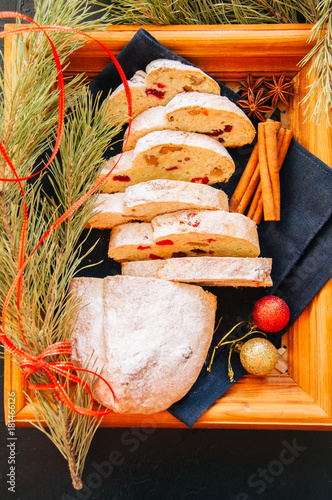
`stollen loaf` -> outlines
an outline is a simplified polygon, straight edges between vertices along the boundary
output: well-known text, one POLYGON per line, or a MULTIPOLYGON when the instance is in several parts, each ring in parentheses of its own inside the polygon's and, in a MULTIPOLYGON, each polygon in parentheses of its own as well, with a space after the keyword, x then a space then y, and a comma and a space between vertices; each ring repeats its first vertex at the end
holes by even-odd
POLYGON ((72 338, 73 362, 77 367, 103 368, 102 375, 112 387, 115 395, 115 401, 105 383, 99 380, 93 390, 93 397, 101 404, 112 407, 116 413, 138 413, 149 414, 165 410, 172 404, 182 398, 194 384, 204 363, 211 341, 215 324, 216 296, 195 285, 181 284, 159 279, 124 276, 112 276, 104 279, 73 278, 70 291, 80 298, 82 306, 78 314, 72 338))
MULTIPOLYGON (((147 109, 153 107, 164 105, 176 95, 180 92, 184 92, 198 91, 206 93, 220 94, 220 88, 218 83, 200 69, 190 65, 184 64, 178 61, 163 59, 153 60, 146 68, 146 71, 138 70, 128 82, 132 101, 132 114, 133 118, 147 109)), ((122 84, 111 93, 108 106, 114 112, 128 115, 128 104, 124 85, 122 84)), ((122 123, 129 121, 126 117, 122 123)))
POLYGON ((122 275, 134 276, 150 277, 169 280, 177 282, 182 282, 193 283, 206 286, 257 287, 268 287, 272 286, 271 274, 272 259, 266 258, 216 257, 202 257, 199 259, 187 257, 186 258, 159 260, 151 260, 126 262, 122 264, 122 275))
POLYGON ((231 147, 240 146, 251 143, 255 136, 255 129, 250 120, 240 108, 226 97, 207 94, 205 93, 194 92, 179 94, 173 98, 166 107, 165 114, 165 119, 172 123, 172 128, 193 132, 197 132, 207 134, 223 144, 226 147, 231 147))
POLYGON ((123 224, 132 220, 145 221, 149 222, 157 215, 177 211, 184 209, 229 210, 228 199, 226 193, 209 185, 164 179, 158 179, 140 183, 129 187, 122 193, 115 193, 109 194, 103 193, 96 195, 95 208, 91 218, 88 222, 87 227, 92 227, 100 229, 109 229, 117 225, 123 224))
POLYGON ((129 223, 117 226, 112 229, 109 246, 108 256, 118 261, 154 259, 191 256, 198 257, 202 255, 240 257, 258 257, 260 250, 256 224, 249 218, 241 214, 220 211, 198 210, 183 210, 157 216, 149 223, 129 223))
POLYGON ((167 105, 148 109, 137 116, 132 122, 129 135, 127 129, 124 134, 123 151, 134 149, 138 139, 151 132, 166 129, 205 133, 227 147, 236 147, 251 143, 255 135, 255 130, 251 122, 241 109, 225 96, 218 96, 202 93, 193 92, 177 94, 167 105))
POLYGON ((108 160, 98 179, 112 170, 111 174, 107 179, 102 187, 102 191, 107 193, 122 192, 130 185, 154 179, 167 179, 180 180, 205 184, 213 184, 219 182, 226 182, 235 170, 234 162, 225 148, 216 141, 202 134, 191 133, 187 132, 163 130, 150 133, 138 140, 134 150, 127 151, 108 160))

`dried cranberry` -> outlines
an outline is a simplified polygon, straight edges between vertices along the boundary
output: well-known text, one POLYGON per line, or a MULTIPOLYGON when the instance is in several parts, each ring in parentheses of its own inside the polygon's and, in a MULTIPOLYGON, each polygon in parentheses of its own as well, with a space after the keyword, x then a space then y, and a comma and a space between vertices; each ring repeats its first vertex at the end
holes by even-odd
POLYGON ((219 130, 213 130, 213 131, 206 134, 207 135, 212 137, 216 137, 221 135, 223 134, 225 130, 217 129, 219 130))
POLYGON ((224 132, 231 132, 233 127, 232 125, 226 125, 224 129, 224 132))
POLYGON ((158 82, 153 82, 153 85, 156 85, 159 89, 166 88, 166 85, 158 82))
POLYGON ((180 252, 176 252, 172 254, 172 258, 177 258, 186 257, 187 254, 184 252, 178 251, 180 252))
POLYGON ((126 182, 130 182, 130 177, 126 175, 115 175, 113 178, 113 180, 118 181, 126 182))
POLYGON ((156 242, 156 244, 161 246, 170 245, 174 245, 174 242, 171 240, 164 239, 166 240, 162 240, 158 242, 156 242))
POLYGON ((145 250, 151 248, 150 246, 145 246, 139 245, 137 248, 137 250, 145 250))
POLYGON ((163 257, 157 256, 159 255, 151 254, 150 253, 149 258, 152 260, 163 260, 163 257))
POLYGON ((209 180, 209 179, 206 175, 205 177, 193 178, 190 182, 200 183, 204 184, 208 184, 209 180))
POLYGON ((192 249, 192 253, 193 252, 197 254, 205 254, 208 253, 204 250, 200 249, 192 249))
POLYGON ((214 242, 217 240, 210 238, 212 239, 208 239, 207 242, 209 243, 214 242))
POLYGON ((152 95, 159 99, 163 99, 165 95, 165 92, 159 90, 153 89, 146 89, 145 92, 148 95, 152 95))
POLYGON ((178 169, 180 167, 174 166, 172 167, 166 168, 166 171, 170 171, 178 169))

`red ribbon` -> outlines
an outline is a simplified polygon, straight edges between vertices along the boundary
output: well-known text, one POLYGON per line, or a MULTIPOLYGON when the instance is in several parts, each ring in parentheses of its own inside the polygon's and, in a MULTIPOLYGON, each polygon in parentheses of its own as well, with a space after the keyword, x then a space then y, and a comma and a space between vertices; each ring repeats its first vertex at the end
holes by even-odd
MULTIPOLYGON (((40 25, 30 18, 22 14, 13 12, 1 12, 0 18, 18 18, 34 24, 34 26, 23 26, 0 33, 0 38, 29 31, 43 32, 49 41, 57 69, 59 97, 58 110, 58 123, 56 141, 51 157, 42 169, 28 177, 20 178, 4 147, 0 140, 0 151, 4 159, 14 174, 14 179, 0 179, 5 182, 18 182, 24 203, 24 214, 20 237, 18 264, 18 270, 7 295, 2 310, 2 325, 0 329, 0 340, 8 351, 18 359, 26 381, 30 389, 37 390, 51 390, 59 401, 72 410, 79 414, 96 417, 100 417, 110 413, 112 409, 101 411, 92 411, 93 398, 91 389, 87 383, 72 372, 82 371, 99 377, 108 387, 115 398, 112 388, 102 376, 86 369, 75 367, 72 362, 67 360, 49 361, 45 359, 51 356, 72 356, 71 342, 58 342, 48 347, 37 356, 33 352, 25 337, 20 318, 20 299, 23 277, 23 273, 29 259, 50 234, 79 208, 92 194, 96 192, 110 175, 120 159, 120 157, 109 173, 104 176, 60 217, 50 226, 27 258, 25 254, 27 240, 28 212, 22 181, 30 179, 37 175, 48 167, 54 159, 59 149, 63 133, 64 125, 65 93, 62 66, 57 51, 52 41, 48 36, 47 31, 65 32, 77 34, 95 41, 104 49, 118 70, 125 89, 128 104, 129 116, 132 117, 132 107, 130 90, 124 72, 112 52, 102 43, 91 36, 78 30, 64 26, 44 26, 40 25), (29 353, 15 345, 5 334, 5 322, 7 310, 16 288, 17 288, 17 296, 18 322, 21 334, 29 353), (78 406, 73 402, 66 389, 72 383, 80 384, 87 391, 90 397, 90 403, 89 408, 78 406), (43 371, 49 379, 49 384, 34 384, 29 381, 29 377, 39 371, 43 371)), ((130 132, 131 117, 128 125, 130 132)))

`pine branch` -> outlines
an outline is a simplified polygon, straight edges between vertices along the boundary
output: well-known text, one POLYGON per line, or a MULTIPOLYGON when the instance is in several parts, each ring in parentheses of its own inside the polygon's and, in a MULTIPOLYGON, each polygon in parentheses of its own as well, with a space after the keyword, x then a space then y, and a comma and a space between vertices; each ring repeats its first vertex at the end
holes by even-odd
POLYGON ((307 105, 303 113, 308 118, 319 123, 323 115, 327 117, 327 123, 330 127, 330 116, 332 108, 332 5, 330 0, 321 0, 318 5, 318 12, 319 18, 313 29, 313 32, 308 41, 316 41, 315 45, 299 64, 303 66, 313 60, 309 72, 309 77, 314 74, 314 81, 309 87, 309 89, 302 103, 307 105), (310 110, 314 101, 315 103, 313 111, 310 110))
MULTIPOLYGON (((68 299, 68 287, 84 257, 80 237, 92 210, 94 199, 90 199, 50 235, 29 260, 25 269, 20 311, 17 310, 16 297, 12 298, 7 314, 6 333, 15 345, 27 351, 16 319, 19 314, 26 339, 34 354, 38 355, 48 346, 58 341, 70 340, 74 321, 81 303, 72 297, 68 299)), ((54 190, 58 198, 57 202, 42 193, 42 177, 31 185, 24 184, 29 215, 26 255, 30 254, 50 225, 86 192, 94 184, 104 161, 102 155, 118 131, 114 124, 111 111, 107 111, 107 101, 97 107, 98 102, 93 103, 82 77, 65 82, 66 105, 68 113, 59 154, 49 169, 54 190)), ((0 84, 4 97, 0 105, 4 111, 0 118, 0 130, 4 145, 20 177, 30 176, 38 158, 43 157, 54 140, 58 117, 58 93, 56 89, 57 75, 50 48, 42 33, 30 33, 16 38, 12 71, 0 84)), ((85 460, 93 436, 101 420, 76 414, 46 392, 35 391, 34 397, 28 399, 35 416, 36 426, 50 438, 68 462, 75 489, 82 487, 81 478, 85 460)), ((5 183, 0 196, 0 299, 2 304, 18 269, 18 251, 23 215, 22 197, 17 183, 5 183)), ((36 5, 36 20, 41 23, 58 24, 73 26, 80 24, 80 30, 95 28, 99 23, 87 20, 91 13, 79 0, 37 0, 36 5)), ((85 41, 74 37, 69 33, 51 33, 51 37, 57 48, 63 66, 67 64, 68 56, 85 41)), ((79 386, 72 395, 76 405, 88 407, 89 397, 79 386)), ((49 383, 45 372, 39 371, 30 378, 32 383, 41 384, 49 383)), ((0 169, 5 171, 7 177, 13 176, 1 159, 0 169)))
POLYGON ((212 0, 113 0, 109 2, 97 1, 95 3, 108 9, 110 21, 114 24, 155 24, 159 25, 178 24, 224 24, 291 23, 298 22, 298 15, 302 16, 305 22, 315 22, 317 0, 300 0, 296 3, 292 0, 228 0, 222 1, 212 0))

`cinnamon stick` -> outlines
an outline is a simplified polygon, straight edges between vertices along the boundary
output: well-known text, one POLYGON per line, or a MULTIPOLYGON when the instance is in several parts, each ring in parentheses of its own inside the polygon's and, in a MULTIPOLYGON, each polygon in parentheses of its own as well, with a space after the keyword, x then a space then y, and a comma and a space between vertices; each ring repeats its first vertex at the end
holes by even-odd
POLYGON ((263 214, 263 204, 262 193, 260 193, 260 194, 256 208, 252 218, 253 221, 258 225, 261 221, 263 214))
POLYGON ((278 153, 277 140, 276 127, 273 122, 266 122, 264 125, 265 130, 266 150, 267 160, 269 173, 271 182, 274 206, 275 214, 275 220, 280 221, 280 185, 278 163, 278 153))
POLYGON ((278 153, 278 162, 279 170, 280 170, 287 153, 293 136, 293 134, 292 130, 285 129, 285 133, 283 139, 280 149, 278 153))
POLYGON ((241 200, 238 205, 236 211, 238 213, 244 214, 245 211, 254 193, 260 178, 260 170, 259 163, 258 163, 243 195, 241 200))
MULTIPOLYGON (((291 130, 280 128, 278 132, 277 140, 278 156, 278 171, 280 172, 283 162, 288 150, 293 134, 291 130)), ((261 182, 259 182, 249 210, 247 215, 258 224, 260 223, 262 216, 263 211, 262 198, 262 193, 261 182)))
POLYGON ((261 197, 262 190, 261 189, 261 182, 258 183, 257 188, 251 202, 250 208, 249 209, 247 215, 249 218, 253 219, 253 217, 257 208, 258 202, 261 197))
POLYGON ((274 201, 271 181, 270 177, 266 147, 265 123, 261 122, 258 125, 258 148, 260 171, 261 182, 262 188, 262 193, 264 213, 264 220, 275 220, 276 213, 275 215, 274 201))
POLYGON ((230 212, 237 212, 237 208, 244 194, 248 187, 248 185, 254 173, 258 163, 258 148, 257 143, 252 152, 250 157, 237 186, 230 201, 229 208, 230 212))

